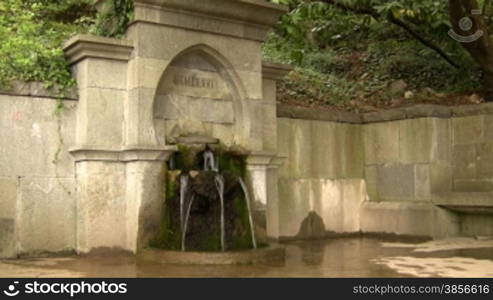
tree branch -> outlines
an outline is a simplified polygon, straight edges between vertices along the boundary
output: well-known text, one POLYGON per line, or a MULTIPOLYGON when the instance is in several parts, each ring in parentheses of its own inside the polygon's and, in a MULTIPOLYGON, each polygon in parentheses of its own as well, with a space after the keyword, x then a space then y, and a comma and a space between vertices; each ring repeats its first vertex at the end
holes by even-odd
MULTIPOLYGON (((390 13, 386 17, 387 21, 395 25, 400 27, 410 34, 414 38, 422 44, 428 48, 434 51, 452 66, 455 68, 459 68, 459 65, 454 62, 445 52, 432 42, 427 40, 414 30, 408 25, 402 21, 396 18, 390 13)), ((320 1, 341 9, 347 11, 357 14, 369 15, 375 19, 378 19, 382 17, 377 11, 369 7, 365 8, 361 7, 355 7, 349 6, 336 0, 320 0, 320 1)))

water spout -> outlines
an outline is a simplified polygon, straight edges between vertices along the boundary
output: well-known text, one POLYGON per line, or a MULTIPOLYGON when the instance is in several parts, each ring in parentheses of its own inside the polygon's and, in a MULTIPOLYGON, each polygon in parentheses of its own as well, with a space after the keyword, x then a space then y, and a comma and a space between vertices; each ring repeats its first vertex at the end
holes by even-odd
POLYGON ((225 251, 225 220, 224 213, 225 215, 224 208, 224 177, 220 174, 216 174, 215 178, 215 182, 218 192, 220 198, 221 212, 220 220, 221 232, 221 247, 222 251, 225 251))
POLYGON ((183 227, 182 227, 181 246, 181 250, 183 251, 187 250, 185 249, 186 241, 186 236, 188 225, 189 218, 191 210, 192 205, 195 197, 195 195, 192 195, 189 203, 188 206, 185 218, 183 227))
POLYGON ((187 194, 189 177, 188 174, 186 175, 180 175, 180 228, 183 233, 184 223, 184 204, 187 194))
POLYGON ((250 197, 245 183, 243 179, 240 176, 239 181, 239 182, 243 190, 245 196, 247 207, 249 219, 251 233, 253 248, 256 249, 257 247, 256 239, 254 229, 253 220, 251 212, 250 201, 250 197))
POLYGON ((204 164, 204 168, 203 166, 204 171, 211 171, 218 172, 218 166, 214 156, 214 154, 210 149, 206 149, 203 154, 204 164))

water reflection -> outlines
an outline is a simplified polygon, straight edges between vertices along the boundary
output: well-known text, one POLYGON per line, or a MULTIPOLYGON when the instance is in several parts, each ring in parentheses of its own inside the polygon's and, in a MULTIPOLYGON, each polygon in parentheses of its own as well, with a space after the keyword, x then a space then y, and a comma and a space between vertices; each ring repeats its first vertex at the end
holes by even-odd
MULTIPOLYGON (((131 256, 80 257, 31 259, 0 261, 0 277, 7 277, 386 277, 421 276, 448 276, 449 273, 433 273, 427 264, 440 265, 442 269, 459 271, 453 263, 460 262, 460 274, 467 276, 469 264, 472 272, 481 272, 481 264, 488 268, 493 262, 493 248, 473 249, 465 249, 424 253, 413 252, 414 248, 410 247, 382 247, 382 239, 357 237, 353 238, 293 242, 285 244, 286 248, 286 262, 279 264, 223 266, 186 265, 167 265, 156 262, 143 261, 131 256), (411 274, 405 271, 412 270, 411 274)), ((484 276, 493 276, 490 270, 484 270, 484 276)))

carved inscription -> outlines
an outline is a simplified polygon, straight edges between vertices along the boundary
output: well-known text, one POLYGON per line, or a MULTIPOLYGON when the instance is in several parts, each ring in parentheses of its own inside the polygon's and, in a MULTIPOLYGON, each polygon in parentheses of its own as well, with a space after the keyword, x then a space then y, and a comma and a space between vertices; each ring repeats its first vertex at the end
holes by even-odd
POLYGON ((210 78, 200 77, 194 74, 192 75, 185 75, 175 74, 174 79, 173 77, 173 82, 175 85, 182 86, 195 87, 209 89, 214 89, 218 87, 217 81, 213 79, 210 78))

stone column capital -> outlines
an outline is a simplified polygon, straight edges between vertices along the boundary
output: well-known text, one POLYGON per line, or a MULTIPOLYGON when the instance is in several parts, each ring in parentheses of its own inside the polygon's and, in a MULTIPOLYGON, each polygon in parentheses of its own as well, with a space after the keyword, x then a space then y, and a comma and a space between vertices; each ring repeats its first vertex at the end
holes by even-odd
POLYGON ((284 161, 287 157, 280 156, 275 152, 259 151, 257 152, 253 152, 248 156, 247 160, 247 164, 250 169, 256 168, 261 169, 278 168, 284 161))

